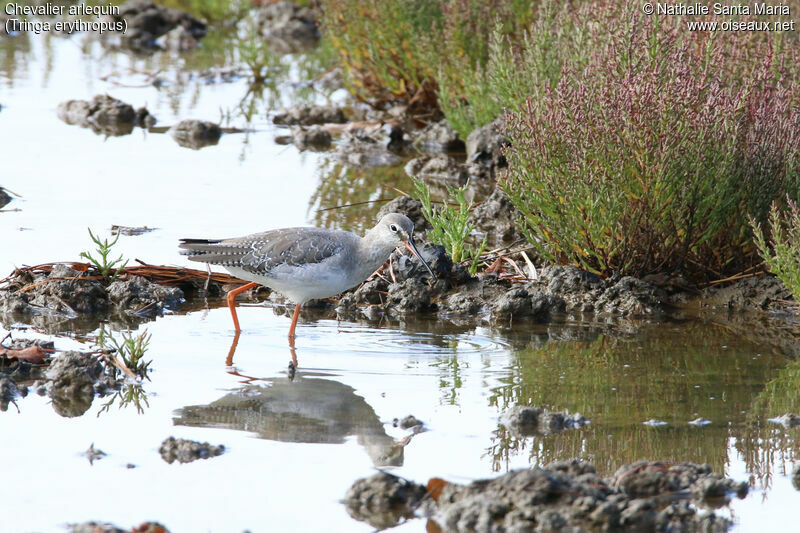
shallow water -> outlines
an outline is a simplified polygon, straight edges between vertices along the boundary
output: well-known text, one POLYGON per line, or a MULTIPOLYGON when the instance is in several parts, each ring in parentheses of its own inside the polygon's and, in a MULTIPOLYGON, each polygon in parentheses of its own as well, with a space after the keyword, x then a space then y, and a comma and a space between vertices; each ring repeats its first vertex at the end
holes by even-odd
MULTIPOLYGON (((560 322, 550 325, 470 323, 460 325, 426 318, 353 323, 310 310, 302 316, 296 345, 300 368, 293 381, 288 376, 287 318, 283 308, 269 303, 241 306, 239 317, 244 328, 230 366, 228 359, 234 337, 228 311, 213 301, 208 310, 167 315, 139 328, 152 334, 150 381, 144 381, 140 410, 113 397, 98 398, 80 418, 61 418, 45 398, 31 394, 0 415, 4 458, 0 498, 13 512, 4 513, 0 531, 63 531, 63 524, 95 519, 126 527, 156 519, 174 531, 368 531, 372 528, 351 519, 339 501, 353 481, 381 467, 421 482, 436 476, 459 482, 575 456, 591 460, 604 475, 638 459, 708 462, 717 471, 752 484, 750 496, 721 511, 736 520, 736 531, 781 530, 793 521, 791 504, 798 497, 787 475, 797 458, 799 429, 785 430, 767 418, 800 408, 797 386, 800 367, 774 346, 749 340, 723 316, 651 322, 560 322), (592 424, 559 434, 515 439, 497 422, 502 411, 519 403, 583 413, 592 424), (226 445, 223 456, 184 465, 164 463, 156 450, 169 435, 226 445), (391 422, 412 413, 424 422, 428 431, 412 436, 391 422), (82 453, 91 444, 109 454, 92 465, 82 453), (712 422, 703 428, 687 424, 700 416, 712 422), (642 425, 651 418, 669 423, 661 428, 642 425)), ((0 41, 0 115, 1 185, 23 196, 0 211, 0 276, 19 265, 78 259, 79 253, 90 248, 87 226, 106 234, 112 224, 159 228, 139 236, 120 238, 119 253, 154 264, 188 264, 175 252, 178 237, 226 237, 274 227, 315 223, 361 230, 376 206, 322 212, 319 208, 380 198, 404 181, 396 169, 347 169, 329 155, 305 153, 272 142, 277 132, 265 114, 270 94, 255 102, 258 112, 249 116, 231 110, 229 125, 248 132, 224 135, 218 145, 195 151, 180 147, 167 135, 141 132, 107 139, 57 119, 55 109, 59 102, 106 92, 137 107, 145 104, 164 126, 188 117, 215 121, 245 98, 249 86, 244 76, 229 83, 171 82, 161 87, 122 87, 101 78, 131 85, 141 84, 141 72, 162 69, 166 80, 177 80, 176 57, 133 58, 123 53, 109 53, 83 35, 68 39, 46 35, 0 41)), ((55 339, 57 349, 90 348, 84 336, 66 330, 53 338, 21 324, 2 323, 0 334, 55 339)), ((227 54, 215 59, 197 54, 181 60, 191 64, 229 66, 227 54)), ((274 100, 294 95, 292 82, 280 81, 274 100)), ((403 523, 398 530, 423 531, 424 520, 403 523)))

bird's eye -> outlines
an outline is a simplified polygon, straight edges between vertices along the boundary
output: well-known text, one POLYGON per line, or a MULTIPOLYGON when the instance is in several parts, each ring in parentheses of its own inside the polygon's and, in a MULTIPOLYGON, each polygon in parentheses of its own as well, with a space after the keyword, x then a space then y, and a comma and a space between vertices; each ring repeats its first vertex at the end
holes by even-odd
POLYGON ((392 224, 391 226, 390 224, 390 230, 394 232, 396 232, 398 231, 398 227, 396 225, 392 224))

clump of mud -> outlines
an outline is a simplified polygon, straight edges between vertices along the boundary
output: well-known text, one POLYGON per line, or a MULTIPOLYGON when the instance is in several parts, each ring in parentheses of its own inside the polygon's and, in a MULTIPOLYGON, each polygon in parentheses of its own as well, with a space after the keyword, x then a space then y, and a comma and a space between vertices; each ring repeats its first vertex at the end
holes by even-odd
POLYGON ((7 411, 9 404, 14 402, 20 396, 25 396, 27 393, 27 387, 19 387, 16 381, 10 377, 5 375, 0 375, 0 411, 7 411))
POLYGON ((623 466, 616 472, 614 477, 616 486, 633 498, 650 497, 668 493, 689 490, 693 499, 709 502, 718 502, 730 494, 735 494, 741 498, 746 497, 748 490, 747 482, 737 482, 713 473, 710 466, 706 464, 700 465, 688 462, 675 465, 670 465, 665 463, 641 461, 630 465, 623 466))
POLYGON ((581 413, 553 412, 546 409, 529 406, 516 406, 503 413, 500 422, 506 426, 515 434, 519 436, 528 436, 538 434, 546 435, 560 432, 574 428, 579 428, 590 423, 581 413))
POLYGON ((172 464, 176 460, 181 463, 188 463, 200 459, 206 459, 220 455, 225 451, 224 445, 213 446, 207 442, 202 443, 190 440, 180 439, 171 436, 164 440, 160 447, 159 452, 166 463, 172 464))
POLYGON ((465 196, 467 200, 473 201, 477 198, 484 198, 490 195, 496 186, 494 177, 486 166, 473 162, 459 163, 456 158, 445 154, 438 154, 429 156, 421 156, 411 160, 404 167, 406 172, 410 177, 419 179, 425 182, 433 193, 442 197, 448 197, 448 187, 452 188, 467 187, 465 196))
POLYGON ((570 266, 552 266, 542 269, 537 279, 525 282, 516 282, 489 272, 472 277, 463 265, 452 262, 443 247, 427 244, 420 248, 422 256, 436 274, 436 279, 432 278, 416 259, 396 252, 391 258, 392 266, 358 287, 347 292, 340 298, 337 310, 345 317, 367 306, 371 311, 390 316, 421 312, 436 312, 443 318, 484 316, 504 324, 510 324, 519 319, 547 322, 557 315, 565 313, 580 314, 591 313, 598 316, 650 316, 660 314, 670 306, 667 296, 662 290, 645 281, 629 277, 613 277, 605 279, 570 266))
POLYGON ((445 118, 438 122, 434 122, 426 126, 416 134, 416 137, 413 142, 414 146, 423 151, 433 153, 446 152, 464 152, 465 148, 465 144, 463 140, 459 138, 458 134, 449 124, 445 118))
POLYGON ((730 285, 722 287, 717 286, 708 288, 704 291, 701 297, 704 306, 735 311, 749 310, 774 311, 784 311, 786 301, 793 301, 792 294, 777 277, 765 275, 741 279, 730 285))
POLYGON ((332 143, 332 136, 328 130, 320 126, 313 126, 306 128, 299 127, 292 129, 292 141, 298 150, 302 150, 323 151, 328 149, 332 143))
POLYGON ((47 393, 56 412, 63 417, 76 417, 85 413, 91 406, 96 392, 103 395, 110 390, 119 388, 121 384, 100 360, 94 355, 74 351, 63 353, 54 359, 44 375, 50 380, 47 386, 47 393))
POLYGON ((11 278, 7 284, 0 289, 0 315, 22 315, 72 319, 84 316, 102 317, 112 313, 126 315, 152 317, 163 312, 164 308, 177 307, 185 296, 179 288, 161 286, 137 276, 117 280, 106 286, 102 280, 95 279, 88 272, 75 270, 66 264, 55 264, 49 272, 41 271, 34 273, 24 270, 17 276, 11 278))
POLYGON ((255 25, 261 35, 273 51, 282 54, 298 53, 310 50, 316 46, 320 38, 320 34, 315 15, 313 10, 288 1, 269 2, 257 8, 253 13, 255 25))
POLYGON ((594 530, 632 529, 638 531, 725 531, 731 525, 730 521, 713 513, 699 514, 693 502, 714 500, 722 504, 732 493, 744 498, 747 485, 714 475, 708 465, 648 463, 643 462, 621 468, 614 477, 605 479, 598 475, 593 464, 576 460, 557 462, 547 466, 513 471, 492 480, 479 480, 465 486, 433 479, 427 487, 383 473, 356 481, 346 494, 344 502, 351 516, 377 527, 390 527, 415 513, 429 517, 442 531, 465 532, 594 530))
POLYGON ((512 242, 523 238, 523 236, 517 229, 519 221, 522 217, 521 213, 514 207, 506 194, 500 188, 495 188, 491 195, 475 206, 469 216, 469 222, 474 225, 479 232, 487 237, 487 244, 496 245, 505 242, 512 242))
POLYGON ((130 0, 120 7, 118 14, 110 17, 115 22, 125 21, 127 25, 127 32, 110 32, 104 35, 104 44, 111 46, 118 46, 142 53, 149 53, 165 49, 178 52, 190 50, 196 47, 207 31, 206 25, 183 11, 158 5, 146 0, 130 0))
POLYGON ((108 455, 102 450, 95 447, 93 442, 89 447, 84 453, 91 466, 96 461, 98 461, 106 457, 108 455))
POLYGON ((107 95, 96 95, 91 101, 81 100, 69 100, 59 104, 57 110, 58 117, 65 123, 91 129, 94 133, 109 136, 121 136, 130 134, 135 126, 150 128, 155 124, 156 120, 145 107, 134 109, 131 105, 107 95))
POLYGON ((321 125, 334 123, 337 124, 346 123, 346 118, 344 112, 340 107, 329 105, 325 106, 316 105, 312 106, 294 106, 275 113, 272 118, 273 123, 278 125, 299 126, 321 125))
POLYGON ((50 273, 45 275, 34 275, 27 273, 13 279, 11 283, 0 291, 0 312, 7 314, 26 314, 33 315, 46 312, 64 314, 68 316, 76 316, 83 314, 107 313, 110 306, 108 295, 99 280, 81 279, 86 275, 73 269, 66 265, 60 264, 53 267, 50 273))
POLYGON ((26 397, 29 391, 29 385, 35 386, 36 380, 44 379, 44 370, 51 360, 51 355, 54 351, 54 343, 49 341, 22 339, 16 339, 6 343, 0 343, 0 411, 6 412, 10 403, 16 404, 16 399, 26 397))
POLYGON ((94 353, 88 353, 69 351, 54 355, 54 343, 49 341, 17 339, 9 343, 0 346, 0 408, 5 411, 10 403, 28 394, 29 388, 41 396, 47 395, 56 413, 64 417, 77 417, 85 413, 91 406, 96 395, 103 396, 121 389, 124 381, 116 367, 94 353))
POLYGON ((567 304, 568 309, 583 312, 589 312, 600 315, 641 316, 659 314, 669 306, 667 295, 663 290, 646 281, 628 276, 613 276, 605 279, 572 266, 546 266, 533 285, 549 293, 561 296, 567 304))
POLYGON ((6 191, 3 187, 0 187, 0 208, 4 207, 6 205, 12 201, 12 198, 6 191))
POLYGON ((412 429, 417 428, 422 429, 424 423, 412 415, 409 415, 401 419, 393 419, 393 427, 399 427, 403 429, 412 429))
POLYGON ((197 150, 204 147, 217 145, 222 134, 222 130, 220 126, 211 122, 192 119, 187 119, 179 122, 172 126, 169 131, 171 136, 180 146, 197 150))
POLYGON ((800 416, 793 413, 785 413, 785 414, 772 418, 768 419, 770 422, 782 425, 787 428, 791 428, 795 427, 800 426, 800 416))
POLYGON ((106 289, 111 303, 115 308, 140 316, 153 317, 159 315, 165 307, 172 308, 179 306, 184 295, 180 289, 162 286, 151 282, 141 276, 132 276, 128 279, 114 281, 106 289))
POLYGON ((335 156, 345 164, 352 167, 367 168, 392 165, 400 161, 400 156, 405 146, 405 135, 401 129, 387 125, 379 129, 369 128, 358 128, 346 130, 336 147, 335 156))
POLYGON ((466 199, 477 204, 470 215, 470 221, 479 233, 486 236, 488 243, 494 245, 522 238, 515 225, 520 215, 504 193, 496 187, 499 171, 508 165, 502 152, 509 142, 500 132, 503 124, 499 120, 471 132, 466 141, 461 141, 453 130, 443 121, 433 123, 418 131, 410 130, 408 134, 413 139, 412 144, 419 149, 435 154, 414 158, 406 164, 405 171, 410 176, 424 181, 436 195, 448 197, 447 187, 467 187, 466 199), (466 157, 462 154, 466 149, 466 157))
POLYGON ((380 472, 370 477, 357 480, 346 493, 344 501, 348 512, 354 519, 365 522, 378 530, 394 527, 403 519, 412 517, 416 508, 426 495, 425 487, 384 472, 380 472))
POLYGON ((89 521, 79 524, 69 524, 69 533, 169 533, 169 529, 157 522, 144 522, 138 526, 128 529, 122 529, 110 523, 93 521, 89 521))
POLYGON ((496 120, 491 123, 473 130, 468 137, 466 143, 466 160, 472 162, 478 162, 500 168, 508 166, 502 151, 510 145, 510 141, 501 133, 503 126, 501 120, 496 120))

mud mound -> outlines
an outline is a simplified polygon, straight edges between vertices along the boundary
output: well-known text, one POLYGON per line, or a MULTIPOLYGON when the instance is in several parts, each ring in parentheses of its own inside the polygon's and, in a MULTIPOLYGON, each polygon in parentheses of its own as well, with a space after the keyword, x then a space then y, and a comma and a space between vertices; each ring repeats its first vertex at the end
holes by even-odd
POLYGON ((12 201, 12 197, 7 193, 6 193, 4 188, 0 186, 0 208, 4 207, 6 205, 12 201))
POLYGON ((74 417, 79 416, 86 412, 92 404, 95 394, 95 390, 98 386, 104 391, 110 388, 118 388, 112 377, 105 374, 105 366, 94 356, 89 354, 77 352, 66 352, 56 357, 46 372, 46 377, 50 380, 47 391, 55 411, 63 417, 74 417))
MULTIPOLYGON (((141 53, 151 53, 158 50, 165 49, 181 52, 196 47, 196 41, 203 38, 207 31, 206 25, 185 12, 175 9, 160 6, 146 0, 131 0, 120 7, 119 13, 111 17, 115 22, 127 21, 127 31, 123 34, 113 36, 120 39, 119 46, 141 53), (183 37, 158 40, 166 35, 177 29, 183 37)), ((103 42, 110 44, 117 44, 112 38, 103 42)))
POLYGON ((222 134, 222 130, 219 125, 211 122, 192 119, 187 119, 179 122, 172 126, 169 131, 171 136, 180 146, 197 150, 204 147, 217 145, 222 134))
POLYGON ((791 293, 777 277, 769 275, 761 275, 740 280, 730 285, 722 287, 711 287, 705 290, 701 296, 701 300, 704 306, 734 310, 784 310, 786 301, 794 300, 791 293))
POLYGON ((316 46, 320 38, 320 34, 313 10, 287 1, 270 2, 258 8, 254 13, 256 25, 265 41, 269 44, 271 49, 282 54, 296 53, 310 50, 316 46))
POLYGON ((184 296, 182 290, 171 287, 164 287, 137 276, 113 282, 107 286, 100 280, 86 272, 77 271, 65 264, 56 264, 50 271, 24 272, 14 278, 0 290, 0 314, 17 315, 57 315, 69 318, 75 318, 83 315, 104 316, 111 312, 141 316, 154 316, 161 313, 165 307, 177 307, 184 296))
POLYGON ((347 122, 342 109, 338 107, 329 105, 330 106, 295 106, 285 109, 274 114, 272 120, 274 124, 282 125, 295 126, 303 125, 304 126, 329 124, 334 123, 339 124, 347 122))
POLYGON ((417 133, 413 144, 421 150, 432 153, 443 152, 462 152, 466 149, 464 141, 460 139, 457 133, 449 124, 445 118, 438 122, 434 122, 425 126, 422 130, 417 133))
POLYGON ((463 265, 452 263, 443 247, 427 244, 421 250, 423 257, 436 272, 436 279, 431 278, 416 259, 396 253, 392 256, 392 268, 341 296, 338 308, 343 315, 354 311, 359 304, 378 307, 381 313, 389 316, 420 312, 436 312, 445 317, 487 315, 496 320, 510 323, 518 318, 546 322, 561 313, 592 313, 596 315, 629 317, 658 315, 669 306, 668 297, 662 290, 645 281, 629 277, 614 277, 606 279, 570 266, 553 266, 543 269, 538 279, 523 283, 513 282, 494 273, 471 276, 463 265))
POLYGON ((628 276, 623 277, 615 276, 605 279, 572 266, 549 266, 542 269, 539 279, 527 285, 548 293, 557 295, 563 298, 567 305, 567 310, 600 315, 639 316, 659 314, 669 305, 666 293, 651 283, 628 276))
POLYGON ((560 432, 569 429, 576 428, 591 423, 579 413, 559 412, 554 412, 541 408, 526 406, 515 406, 501 415, 501 423, 505 425, 516 435, 521 437, 538 434, 546 435, 560 432))
POLYGON ((163 441, 159 450, 162 457, 167 463, 171 464, 177 460, 179 463, 188 463, 200 459, 206 459, 220 455, 226 450, 223 445, 212 446, 207 442, 202 443, 190 440, 180 439, 171 436, 163 441))
POLYGON ((58 117, 65 123, 91 129, 96 134, 108 136, 121 136, 130 134, 135 126, 146 128, 152 127, 156 120, 145 107, 135 110, 131 105, 107 95, 96 95, 91 101, 81 100, 69 100, 59 104, 57 110, 58 117))
POLYGON ((491 480, 480 480, 463 486, 433 478, 427 487, 383 473, 356 481, 347 494, 344 502, 350 515, 377 528, 390 527, 413 513, 429 517, 442 531, 455 532, 611 530, 619 529, 660 532, 675 531, 726 531, 731 525, 730 521, 713 513, 698 514, 695 502, 715 499, 722 504, 732 493, 744 498, 747 485, 713 474, 708 466, 689 463, 674 465, 641 462, 623 467, 613 478, 605 479, 598 475, 591 463, 574 460, 557 462, 547 466, 513 471, 491 480))
POLYGON ((483 165, 471 162, 461 163, 454 157, 444 154, 438 154, 431 156, 422 156, 411 160, 405 165, 404 169, 409 176, 424 181, 429 187, 434 195, 448 197, 447 187, 457 188, 468 185, 466 196, 468 200, 474 201, 478 198, 488 197, 495 188, 495 182, 494 177, 489 169, 483 165))
POLYGON ((179 305, 184 295, 181 290, 173 287, 165 287, 151 282, 140 276, 132 276, 131 278, 112 282, 106 289, 111 303, 118 309, 141 316, 155 316, 162 313, 164 307, 174 308, 179 305))
POLYGON ((502 126, 502 122, 497 120, 489 124, 478 128, 471 132, 467 138, 465 146, 467 154, 467 161, 490 163, 494 166, 503 167, 507 164, 502 152, 504 148, 510 145, 510 141, 505 136, 500 133, 502 126))
POLYGON ((324 151, 331 147, 332 141, 332 136, 328 130, 320 126, 312 126, 308 128, 302 128, 300 127, 292 129, 292 141, 298 150, 324 151))
POLYGON ((11 403, 15 401, 17 397, 27 395, 27 387, 19 387, 16 381, 10 377, 4 375, 0 375, 0 411, 4 412, 7 411, 9 403, 11 403))
POLYGON ((474 207, 469 217, 469 222, 475 226, 478 231, 486 235, 489 243, 498 244, 502 242, 510 242, 523 238, 517 230, 517 222, 521 215, 501 189, 496 188, 490 196, 474 207))
POLYGON ((54 343, 50 341, 23 339, 16 339, 10 342, 0 343, 0 376, 5 376, 12 380, 24 396, 26 387, 20 383, 41 379, 44 377, 43 370, 51 361, 51 357, 54 352, 54 343))
POLYGON ((425 497, 426 491, 425 487, 384 472, 381 472, 370 477, 356 481, 347 492, 344 501, 348 512, 354 519, 366 522, 377 529, 383 529, 392 527, 398 524, 401 519, 413 516, 414 510, 420 501, 425 497))

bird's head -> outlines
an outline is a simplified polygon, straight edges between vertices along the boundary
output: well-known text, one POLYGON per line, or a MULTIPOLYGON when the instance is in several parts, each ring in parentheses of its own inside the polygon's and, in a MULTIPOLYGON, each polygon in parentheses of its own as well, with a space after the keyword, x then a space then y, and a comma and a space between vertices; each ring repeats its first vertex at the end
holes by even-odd
POLYGON ((404 246, 415 256, 419 259, 431 275, 435 278, 435 276, 429 265, 425 262, 417 248, 413 238, 414 225, 412 221, 404 215, 397 213, 390 213, 381 218, 378 225, 372 230, 377 233, 377 237, 380 241, 393 244, 395 247, 404 246))

